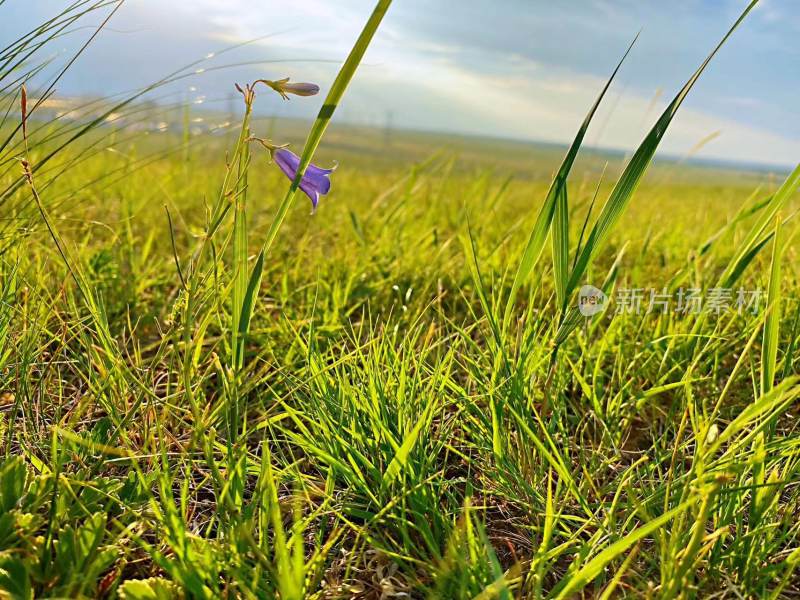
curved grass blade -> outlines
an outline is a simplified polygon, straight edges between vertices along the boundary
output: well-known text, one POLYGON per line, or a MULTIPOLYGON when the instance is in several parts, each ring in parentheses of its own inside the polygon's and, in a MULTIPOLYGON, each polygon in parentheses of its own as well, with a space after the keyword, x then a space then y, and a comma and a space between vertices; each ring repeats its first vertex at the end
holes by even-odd
POLYGON ((352 78, 367 48, 392 0, 380 0, 337 76, 307 139, 295 177, 273 220, 255 266, 248 278, 247 271, 247 237, 245 208, 247 189, 247 176, 249 165, 249 151, 247 142, 253 101, 248 91, 245 95, 247 110, 237 146, 238 173, 234 230, 234 252, 235 274, 232 314, 232 364, 235 369, 241 368, 244 351, 244 339, 248 333, 256 294, 260 283, 264 257, 268 252, 295 196, 306 170, 336 108, 352 78))
MULTIPOLYGON (((377 5, 336 78, 305 143, 296 175, 272 222, 255 268, 249 279, 251 285, 255 282, 259 282, 264 257, 268 252, 293 201, 306 170, 312 159, 332 116, 364 55, 392 0, 379 0, 377 5)), ((257 287, 251 290, 249 286, 246 291, 243 285, 246 280, 238 277, 234 302, 234 324, 233 331, 235 364, 241 364, 243 338, 247 335, 253 306, 253 296, 257 291, 257 287), (246 310, 250 312, 245 320, 246 310)), ((246 261, 246 231, 242 223, 241 234, 237 236, 236 251, 240 258, 238 267, 245 269, 242 258, 246 261)), ((244 187, 239 191, 246 194, 246 181, 247 165, 245 161, 241 172, 244 179, 244 187)), ((240 160, 249 160, 249 154, 240 160)))
POLYGON ((781 220, 779 216, 776 221, 773 239, 773 250, 768 293, 768 315, 764 325, 761 364, 761 377, 760 388, 762 396, 770 391, 774 384, 776 370, 779 336, 781 293, 781 263, 783 255, 783 246, 780 234, 781 220))
POLYGON ((507 328, 511 316, 511 312, 519 289, 529 277, 541 254, 556 210, 556 203, 563 190, 563 200, 566 204, 566 189, 567 179, 584 139, 587 130, 602 100, 624 61, 638 38, 638 33, 626 51, 590 109, 564 159, 546 197, 530 235, 521 260, 518 267, 506 305, 503 323, 503 330, 507 328))
POLYGON ((567 187, 565 183, 561 187, 556 197, 553 229, 551 239, 552 243, 553 267, 558 305, 562 312, 567 302, 567 285, 569 277, 569 212, 567 187))
POLYGON ((300 161, 296 175, 270 226, 264 245, 267 254, 293 201, 305 173, 336 109, 353 77, 368 47, 391 3, 391 0, 379 0, 373 12, 334 81, 315 122, 312 127, 300 156, 300 161))
POLYGON ((658 147, 672 120, 691 89, 712 59, 759 1, 752 0, 716 47, 712 51, 674 98, 650 131, 631 159, 603 208, 580 254, 567 286, 567 295, 574 291, 583 277, 591 261, 601 248, 626 208, 651 162, 658 147))
POLYGON ((559 600, 566 598, 573 597, 600 574, 606 565, 629 549, 633 545, 662 527, 675 517, 697 502, 697 498, 691 498, 677 507, 650 521, 609 546, 599 553, 568 579, 564 579, 549 597, 559 600))
POLYGON ((254 310, 256 296, 259 290, 263 273, 264 259, 264 253, 262 249, 258 256, 253 269, 251 273, 243 300, 240 317, 238 322, 239 326, 239 339, 243 341, 249 331, 250 323, 254 310))
POLYGON ((743 409, 726 427, 706 450, 707 455, 713 457, 721 448, 725 447, 724 451, 717 460, 722 463, 724 459, 734 456, 740 448, 748 446, 753 439, 778 419, 783 412, 800 396, 800 388, 797 377, 790 377, 771 389, 768 393, 743 409))
POLYGON ((780 209, 785 205, 788 200, 800 187, 800 165, 799 163, 792 173, 788 176, 779 189, 770 200, 766 208, 753 225, 746 236, 742 243, 738 245, 740 249, 735 259, 731 261, 720 278, 720 287, 731 287, 754 257, 763 246, 767 240, 760 240, 761 236, 780 209))
POLYGON ((245 313, 245 296, 249 291, 248 283, 256 274, 256 270, 248 277, 247 201, 250 154, 248 139, 250 135, 250 124, 252 112, 252 99, 245 95, 246 108, 236 152, 237 172, 234 197, 233 262, 234 276, 231 318, 232 346, 232 367, 236 370, 241 368, 243 362, 244 346, 244 335, 248 333, 249 317, 246 324, 240 320, 245 313))

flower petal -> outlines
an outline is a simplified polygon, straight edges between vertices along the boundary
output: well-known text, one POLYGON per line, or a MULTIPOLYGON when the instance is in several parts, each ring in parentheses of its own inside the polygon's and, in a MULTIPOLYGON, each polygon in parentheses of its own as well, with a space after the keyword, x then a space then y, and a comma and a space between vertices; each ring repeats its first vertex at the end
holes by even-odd
POLYGON ((308 169, 303 178, 303 182, 315 188, 321 195, 325 195, 329 192, 331 185, 329 177, 329 173, 322 170, 314 170, 308 169))
POLYGON ((317 94, 320 90, 318 85, 310 83, 286 83, 281 86, 282 91, 300 96, 312 96, 317 94))
POLYGON ((292 169, 290 165, 289 165, 284 161, 280 160, 276 158, 275 162, 281 170, 286 176, 290 181, 293 181, 296 175, 296 170, 292 169))
MULTIPOLYGON (((313 208, 316 209, 321 195, 325 195, 329 193, 331 186, 330 175, 336 168, 324 169, 312 164, 309 164, 300 183, 299 188, 308 196, 312 203, 313 208)), ((300 161, 300 158, 292 152, 284 148, 278 148, 274 154, 274 161, 289 179, 293 181, 296 176, 300 161)))
POLYGON ((320 194, 316 187, 307 182, 304 177, 304 179, 301 183, 300 188, 309 198, 311 201, 313 210, 316 210, 319 200, 320 194))
POLYGON ((280 148, 275 151, 274 156, 275 161, 288 176, 289 172, 293 173, 289 178, 294 179, 301 159, 295 154, 286 148, 280 148))
POLYGON ((336 168, 336 166, 329 169, 322 168, 317 166, 313 164, 310 164, 305 173, 310 173, 316 175, 318 174, 327 176, 334 172, 336 168))

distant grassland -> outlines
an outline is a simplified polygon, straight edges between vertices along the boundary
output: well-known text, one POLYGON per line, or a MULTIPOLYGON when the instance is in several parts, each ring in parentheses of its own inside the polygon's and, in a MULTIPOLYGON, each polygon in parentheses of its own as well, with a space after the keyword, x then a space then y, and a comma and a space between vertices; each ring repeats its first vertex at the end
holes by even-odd
MULTIPOLYGON (((333 228, 330 221, 382 212, 370 208, 377 199, 385 205, 397 198, 389 213, 399 216, 434 213, 431 224, 458 233, 464 223, 452 221, 467 209, 483 220, 483 214, 499 217, 503 236, 518 229, 526 235, 566 148, 562 147, 466 136, 368 128, 333 124, 315 162, 324 166, 340 163, 331 197, 323 199, 325 210, 312 220, 298 207, 290 222, 323 234, 330 229, 353 234, 353 227, 333 228), (409 188, 437 191, 436 202, 406 207, 409 188)), ((178 133, 137 134, 123 131, 112 136, 102 130, 93 136, 91 153, 75 152, 48 166, 44 180, 55 174, 60 178, 47 195, 51 203, 62 203, 63 218, 75 221, 75 211, 99 224, 110 222, 109 215, 122 210, 147 211, 131 225, 155 230, 165 217, 163 206, 173 207, 187 224, 200 225, 203 221, 202 203, 217 194, 226 154, 234 140, 234 132, 190 137, 186 148, 178 133), (102 203, 92 201, 99 191, 110 197, 102 203), (73 162, 81 168, 66 171, 73 162)), ((659 236, 667 233, 654 226, 659 218, 667 215, 685 239, 683 251, 699 243, 711 226, 719 226, 735 213, 758 187, 764 196, 777 187, 787 173, 768 169, 757 170, 663 159, 656 163, 643 182, 640 200, 633 203, 625 219, 638 227, 626 229, 620 239, 631 242, 630 233, 642 235, 649 229, 659 236), (697 227, 683 227, 689 223, 698 218, 697 227)), ((605 199, 624 165, 624 154, 586 149, 578 159, 570 186, 579 205, 589 203, 599 184, 598 201, 605 199)), ((264 154, 256 154, 253 160, 253 227, 264 227, 273 212, 285 180, 264 154)), ((253 131, 300 150, 307 124, 300 121, 280 121, 262 117, 254 122, 253 131)), ((91 238, 100 241, 111 230, 98 225, 91 238)), ((20 175, 13 164, 6 164, 6 182, 20 175)), ((178 242, 183 241, 179 227, 178 242)))
MULTIPOLYGON (((464 233, 468 217, 487 265, 502 275, 521 250, 562 154, 562 149, 475 138, 394 132, 388 144, 382 131, 342 126, 333 128, 316 162, 323 165, 339 162, 331 195, 322 199, 320 212, 312 217, 305 197, 293 210, 278 241, 275 258, 266 266, 265 291, 272 295, 278 282, 291 295, 317 285, 331 285, 345 274, 351 279, 363 276, 371 290, 392 298, 391 286, 403 282, 417 289, 443 281, 457 290, 471 282, 458 236, 464 233)), ((170 310, 177 275, 165 207, 172 212, 176 247, 183 256, 190 252, 205 222, 205 207, 217 193, 231 135, 197 138, 186 151, 179 135, 155 134, 118 146, 104 138, 100 152, 61 175, 71 157, 65 156, 45 171, 60 177, 44 192, 62 235, 88 263, 95 261, 115 296, 121 292, 116 283, 124 283, 132 297, 108 297, 105 302, 123 312, 135 306, 134 317, 163 315, 170 310), (137 294, 152 292, 150 283, 158 283, 162 296, 143 301, 137 294)), ((671 162, 657 163, 647 177, 615 236, 603 268, 610 266, 615 250, 628 243, 620 274, 646 286, 666 285, 676 269, 686 265, 692 252, 735 214, 758 188, 763 198, 776 188, 783 175, 684 165, 671 162)), ((576 205, 573 236, 577 238, 582 220, 595 193, 606 198, 620 169, 621 157, 601 153, 578 161, 570 190, 576 205)), ((250 190, 250 226, 254 240, 264 236, 284 185, 284 178, 264 154, 254 156, 250 190)), ((23 260, 46 270, 41 274, 60 279, 65 275, 46 236, 28 235, 23 260)), ((19 241, 12 233, 30 227, 34 208, 22 193, 9 202, 21 216, 8 212, 4 221, 5 246, 19 241)), ((275 129, 275 140, 298 142, 292 123, 275 129)), ((386 308, 371 295, 360 298, 358 304, 370 300, 373 310, 386 308)), ((267 120, 255 124, 254 131, 269 130, 272 123, 267 120)), ((19 176, 13 167, 6 178, 19 176)), ((547 275, 539 283, 550 285, 547 275)))

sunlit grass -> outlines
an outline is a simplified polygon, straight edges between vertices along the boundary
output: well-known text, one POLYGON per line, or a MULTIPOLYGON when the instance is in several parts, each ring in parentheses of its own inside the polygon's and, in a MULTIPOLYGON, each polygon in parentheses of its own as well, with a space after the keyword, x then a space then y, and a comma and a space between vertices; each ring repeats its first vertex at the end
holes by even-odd
MULTIPOLYGON (((0 72, 6 117, 0 131, 0 285, 0 597, 244 598, 445 598, 692 597, 699 596, 790 597, 798 592, 800 446, 797 442, 798 289, 794 217, 800 173, 744 173, 670 163, 648 165, 678 103, 671 106, 627 166, 612 157, 579 153, 582 131, 559 171, 558 151, 489 140, 491 159, 463 140, 418 134, 381 135, 328 123, 328 107, 306 138, 298 123, 278 124, 273 133, 287 138, 305 162, 339 160, 333 188, 312 218, 306 201, 249 139, 273 126, 247 115, 243 127, 218 136, 144 135, 90 116, 74 121, 29 118, 27 149, 19 124, 20 85, 34 66, 0 72), (589 320, 575 316, 575 291, 584 281, 605 289, 610 297, 625 288, 763 290, 761 311, 616 313, 616 306, 589 320)), ((387 3, 380 3, 325 104, 338 105, 387 3)), ((100 108, 154 120, 129 97, 100 108)), ((77 2, 73 10, 110 10, 116 3, 77 2)))

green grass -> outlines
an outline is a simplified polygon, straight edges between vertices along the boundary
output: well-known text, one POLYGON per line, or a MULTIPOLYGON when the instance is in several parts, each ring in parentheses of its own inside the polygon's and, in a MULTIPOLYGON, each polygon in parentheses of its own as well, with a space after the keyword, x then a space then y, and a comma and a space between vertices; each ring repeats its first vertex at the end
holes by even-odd
MULTIPOLYGON (((428 598, 793 597, 800 593, 800 445, 798 441, 798 276, 795 239, 798 174, 732 171, 650 160, 682 94, 626 166, 616 157, 581 151, 560 162, 562 150, 508 142, 407 133, 392 136, 328 122, 328 108, 305 139, 304 124, 252 119, 220 136, 145 135, 90 117, 113 110, 147 121, 156 118, 127 97, 87 113, 78 123, 29 116, 27 151, 19 125, 19 67, 0 71, 1 105, 8 115, 0 130, 0 227, 0 598, 428 598), (585 282, 604 288, 612 299, 624 288, 699 289, 763 290, 760 312, 616 314, 618 303, 589 320, 577 316, 575 290, 585 282), (247 136, 270 134, 320 165, 339 160, 332 191, 312 218, 307 201, 247 136)), ((386 6, 378 8, 325 105, 337 105, 386 6)), ((81 2, 72 10, 106 10, 116 3, 81 2)))

